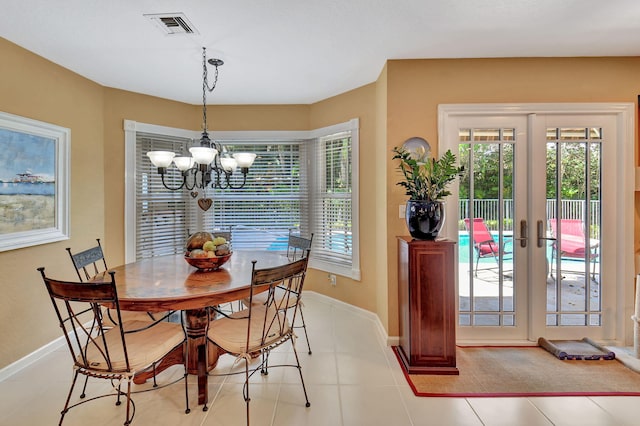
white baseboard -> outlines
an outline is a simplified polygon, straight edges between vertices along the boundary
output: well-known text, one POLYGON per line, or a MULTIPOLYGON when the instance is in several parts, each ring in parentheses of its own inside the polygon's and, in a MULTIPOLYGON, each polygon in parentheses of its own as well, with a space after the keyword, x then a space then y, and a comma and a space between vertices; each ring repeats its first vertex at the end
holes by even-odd
POLYGON ((313 291, 303 291, 305 297, 310 297, 323 302, 326 303, 349 310, 371 320, 375 323, 378 333, 382 343, 387 346, 395 346, 399 345, 399 336, 389 336, 380 319, 376 314, 372 312, 347 303, 330 297, 313 291))
POLYGON ((55 350, 62 348, 66 343, 64 337, 60 336, 59 338, 41 347, 35 351, 16 361, 0 370, 0 382, 1 382, 37 361, 55 350))
MULTIPOLYGON (((304 291, 304 297, 314 299, 338 307, 349 310, 357 314, 369 319, 375 323, 380 338, 382 343, 387 346, 397 346, 399 343, 399 336, 388 336, 387 332, 376 314, 372 312, 313 291, 304 291)), ((65 340, 62 336, 0 370, 0 382, 5 380, 14 374, 34 363, 54 350, 56 350, 66 345, 65 340)))

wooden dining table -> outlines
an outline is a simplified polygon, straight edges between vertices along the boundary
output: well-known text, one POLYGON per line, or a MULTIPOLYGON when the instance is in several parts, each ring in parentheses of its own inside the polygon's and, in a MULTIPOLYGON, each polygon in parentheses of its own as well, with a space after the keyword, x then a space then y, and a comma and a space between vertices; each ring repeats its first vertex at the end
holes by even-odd
MULTIPOLYGON (((173 255, 148 258, 109 269, 114 272, 120 308, 128 311, 161 312, 171 310, 185 311, 187 340, 186 357, 183 350, 179 348, 163 360, 155 369, 156 374, 172 365, 184 362, 189 373, 198 375, 198 404, 206 404, 208 398, 207 389, 207 372, 214 368, 220 353, 218 347, 207 342, 206 332, 210 317, 208 308, 249 297, 253 260, 257 261, 256 268, 280 266, 289 262, 286 255, 276 252, 244 250, 236 250, 226 263, 216 270, 209 271, 199 270, 187 263, 182 255, 173 255)), ((142 383, 154 375, 154 371, 146 371, 136 374, 135 383, 142 383)))

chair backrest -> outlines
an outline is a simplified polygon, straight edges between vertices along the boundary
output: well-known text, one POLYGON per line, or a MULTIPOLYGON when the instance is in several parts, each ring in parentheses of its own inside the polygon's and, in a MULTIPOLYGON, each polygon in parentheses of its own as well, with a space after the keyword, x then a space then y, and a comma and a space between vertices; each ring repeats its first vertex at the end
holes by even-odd
POLYGON ((491 243, 491 242, 495 243, 494 237, 489 230, 483 218, 473 218, 473 229, 471 229, 471 225, 469 217, 464 219, 465 226, 468 232, 472 233, 473 242, 476 247, 483 244, 491 243))
POLYGON ((305 238, 297 235, 293 235, 291 230, 289 230, 288 242, 287 251, 287 255, 288 259, 294 261, 299 259, 309 254, 311 249, 314 234, 312 233, 309 238, 305 238))
MULTIPOLYGON (((579 219, 560 219, 560 236, 569 236, 578 237, 584 239, 585 237, 585 231, 584 222, 579 219)), ((553 237, 557 237, 558 233, 557 220, 554 218, 550 218, 549 221, 551 232, 553 237)))
POLYGON ((101 313, 101 304, 113 306, 117 316, 118 324, 122 324, 118 298, 116 288, 114 272, 109 272, 110 280, 90 283, 80 282, 61 281, 49 278, 45 274, 45 267, 39 267, 40 271, 68 345, 73 361, 77 367, 92 371, 119 373, 130 372, 130 368, 125 341, 124 331, 121 325, 103 324, 103 317, 101 313))
POLYGON ((73 254, 70 248, 66 248, 70 256, 72 262, 75 268, 80 281, 87 281, 98 274, 107 270, 108 268, 101 245, 100 239, 96 239, 98 245, 78 253, 73 254))
POLYGON ((260 346, 268 345, 291 331, 290 324, 294 324, 298 308, 299 299, 297 295, 302 291, 308 263, 308 249, 306 254, 299 260, 280 266, 260 269, 256 268, 256 261, 252 262, 252 276, 250 296, 248 307, 250 322, 247 333, 247 343, 260 337, 260 346), (253 295, 264 289, 264 286, 268 286, 266 303, 253 306, 253 295), (288 317, 283 313, 287 308, 290 313, 288 317), (256 336, 255 333, 261 333, 261 336, 256 336))

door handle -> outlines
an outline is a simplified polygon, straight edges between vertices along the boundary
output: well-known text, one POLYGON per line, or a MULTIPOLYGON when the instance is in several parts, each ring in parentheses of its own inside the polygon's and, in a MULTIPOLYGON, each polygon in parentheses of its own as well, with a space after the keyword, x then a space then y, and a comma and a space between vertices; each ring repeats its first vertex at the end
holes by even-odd
POLYGON ((544 246, 544 242, 545 240, 550 241, 556 241, 556 238, 543 237, 544 227, 543 221, 538 219, 537 224, 537 246, 540 248, 544 246))
POLYGON ((528 230, 527 221, 525 220, 521 220, 520 223, 520 236, 519 238, 515 238, 513 239, 520 242, 520 247, 524 247, 523 248, 527 246, 528 234, 528 230))

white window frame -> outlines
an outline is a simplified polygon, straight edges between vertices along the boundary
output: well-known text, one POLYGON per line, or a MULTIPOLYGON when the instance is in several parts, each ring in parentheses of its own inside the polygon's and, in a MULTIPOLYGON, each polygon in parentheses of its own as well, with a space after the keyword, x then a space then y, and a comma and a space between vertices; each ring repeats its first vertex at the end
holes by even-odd
MULTIPOLYGON (((352 140, 352 191, 351 195, 352 215, 352 262, 350 268, 325 261, 313 260, 313 254, 310 260, 310 267, 357 280, 361 279, 359 253, 359 160, 359 119, 352 119, 347 122, 308 131, 216 131, 210 132, 212 139, 222 140, 226 142, 251 140, 257 142, 279 140, 284 141, 306 139, 318 140, 322 137, 341 132, 350 131, 352 140)), ((125 144, 125 262, 134 262, 136 257, 135 250, 136 221, 135 214, 136 191, 135 187, 136 177, 135 161, 136 151, 136 132, 152 133, 183 138, 198 139, 200 135, 200 131, 187 130, 137 122, 130 120, 124 120, 125 144)), ((313 191, 310 190, 310 203, 313 199, 313 191)), ((311 217, 311 228, 313 231, 314 221, 311 217)), ((313 166, 308 158, 307 167, 313 166)))

